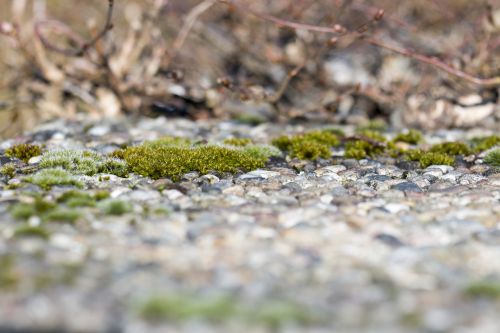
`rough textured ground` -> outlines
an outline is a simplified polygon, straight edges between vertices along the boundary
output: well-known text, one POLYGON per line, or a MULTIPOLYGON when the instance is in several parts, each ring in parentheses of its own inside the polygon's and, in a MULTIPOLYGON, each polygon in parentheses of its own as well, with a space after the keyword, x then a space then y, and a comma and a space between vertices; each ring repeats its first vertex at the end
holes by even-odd
MULTIPOLYGON (((110 198, 92 207, 78 207, 74 223, 46 222, 33 215, 26 223, 12 218, 12 207, 19 202, 33 205, 33 193, 39 193, 45 201, 53 202, 73 186, 56 186, 46 192, 34 185, 15 186, 23 177, 2 178, 0 194, 0 331, 18 330, 29 332, 449 332, 498 332, 500 328, 500 173, 480 162, 455 166, 432 166, 423 170, 390 158, 355 161, 336 157, 316 163, 275 159, 265 169, 223 177, 190 173, 177 183, 164 179, 155 181, 135 175, 124 178, 102 174, 82 178, 87 194, 107 190, 117 206, 110 208, 110 198), (39 227, 36 237, 27 237, 26 226, 40 226, 51 235, 41 235, 39 227)), ((193 123, 185 120, 139 120, 134 126, 123 122, 91 124, 48 124, 21 139, 44 143, 47 149, 64 148, 89 148, 107 154, 125 143, 154 139, 167 134, 217 142, 232 136, 248 136, 259 142, 269 142, 274 136, 305 130, 300 126, 285 127, 268 125, 253 127, 231 123, 193 123)), ((478 130, 438 132, 425 137, 428 142, 463 139, 484 133, 478 130)), ((0 144, 0 152, 11 145, 11 141, 0 144)), ((10 159, 0 154, 1 163, 6 164, 10 159)))

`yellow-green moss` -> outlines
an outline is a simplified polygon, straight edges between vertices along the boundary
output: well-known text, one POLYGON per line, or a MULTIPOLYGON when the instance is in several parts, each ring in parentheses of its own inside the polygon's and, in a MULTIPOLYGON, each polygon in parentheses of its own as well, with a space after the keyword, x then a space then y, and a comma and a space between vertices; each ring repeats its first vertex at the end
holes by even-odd
POLYGON ((484 160, 485 163, 496 167, 500 167, 500 149, 496 149, 488 153, 484 160))
POLYGON ((434 152, 427 152, 417 149, 413 150, 408 150, 405 154, 408 160, 415 161, 419 162, 421 168, 426 168, 431 165, 450 165, 450 166, 454 165, 455 159, 454 157, 444 153, 434 152))
POLYGON ((15 164, 10 163, 3 165, 0 169, 0 173, 7 176, 7 177, 12 178, 15 176, 16 169, 14 165, 15 164))
POLYGON ((500 145, 500 136, 496 135, 480 138, 475 138, 471 140, 472 142, 474 152, 478 153, 492 148, 495 146, 500 145))
POLYGON ((10 255, 1 255, 0 258, 0 290, 8 290, 15 289, 18 285, 20 281, 20 277, 17 271, 16 267, 15 258, 10 255))
POLYGON ((361 133, 367 131, 383 132, 387 131, 388 127, 387 123, 384 121, 380 119, 377 119, 369 121, 368 122, 357 127, 356 130, 357 133, 361 133))
POLYGON ((430 150, 430 152, 434 153, 438 153, 456 156, 457 155, 469 155, 471 152, 470 148, 464 143, 460 142, 444 142, 444 143, 433 145, 430 150))
POLYGON ((49 212, 43 216, 43 220, 49 222, 57 222, 74 223, 81 217, 81 213, 79 211, 71 209, 61 208, 59 207, 49 212))
POLYGON ((224 144, 232 146, 241 147, 247 146, 253 143, 251 139, 249 138, 228 138, 223 141, 224 144))
POLYGON ((17 228, 14 233, 14 237, 19 238, 29 237, 30 238, 40 238, 45 240, 50 238, 50 233, 44 228, 40 226, 35 226, 25 225, 17 228))
POLYGON ((317 130, 298 135, 292 136, 283 136, 276 138, 272 141, 272 144, 284 152, 288 152, 291 157, 308 160, 315 160, 319 158, 327 158, 331 157, 330 148, 340 145, 340 141, 335 134, 328 130, 317 130))
POLYGON ((25 220, 33 216, 40 216, 54 209, 57 206, 53 203, 45 200, 38 196, 34 198, 34 203, 18 203, 14 205, 10 208, 10 212, 13 218, 21 220, 25 220))
POLYGON ((352 141, 348 141, 345 146, 345 152, 344 157, 347 158, 362 159, 368 157, 374 157, 385 152, 385 146, 381 145, 376 145, 370 142, 362 140, 354 140, 352 141))
POLYGON ((106 200, 99 203, 99 207, 102 213, 106 215, 114 215, 119 216, 127 213, 132 211, 132 205, 128 202, 120 200, 106 200))
POLYGON ((75 186, 79 188, 83 188, 83 183, 77 179, 77 178, 67 171, 59 168, 50 168, 48 169, 43 169, 39 171, 33 175, 25 178, 26 182, 32 183, 39 186, 43 189, 48 190, 53 186, 60 185, 68 185, 75 186))
POLYGON ((468 296, 473 297, 480 297, 496 299, 500 299, 500 281, 477 281, 479 282, 474 282, 470 284, 464 289, 464 293, 468 296))
POLYGON ((42 150, 40 146, 32 144, 19 144, 13 146, 5 151, 5 154, 10 157, 14 157, 19 159, 26 163, 33 157, 41 155, 42 150))
POLYGON ((365 131, 360 131, 356 133, 361 136, 378 142, 383 143, 387 141, 386 137, 380 133, 376 131, 370 130, 363 130, 365 131))
POLYGON ((156 179, 168 177, 177 180, 184 174, 192 171, 196 171, 205 174, 211 171, 222 172, 229 172, 233 173, 239 170, 252 170, 266 166, 267 159, 259 157, 240 149, 209 145, 205 145, 193 147, 186 147, 154 145, 147 143, 140 146, 127 148, 124 153, 124 158, 132 171, 141 175, 156 179))
POLYGON ((394 139, 393 142, 404 142, 410 144, 415 145, 421 142, 423 138, 423 136, 421 132, 413 129, 411 129, 408 131, 403 133, 399 133, 394 139))

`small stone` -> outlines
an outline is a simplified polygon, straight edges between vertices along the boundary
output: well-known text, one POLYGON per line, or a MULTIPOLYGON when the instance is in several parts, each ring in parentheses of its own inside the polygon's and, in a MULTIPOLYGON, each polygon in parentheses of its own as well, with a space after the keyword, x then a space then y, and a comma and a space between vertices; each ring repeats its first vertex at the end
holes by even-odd
POLYGON ((280 176, 279 172, 263 170, 254 170, 239 177, 240 180, 247 180, 260 179, 264 179, 264 180, 280 176))
POLYGON ((406 245, 396 237, 392 235, 383 233, 379 233, 381 234, 377 234, 374 238, 384 243, 389 246, 394 247, 400 247, 406 245))
POLYGON ((393 189, 405 192, 422 192, 422 190, 419 186, 412 182, 404 182, 392 186, 391 189, 393 189))

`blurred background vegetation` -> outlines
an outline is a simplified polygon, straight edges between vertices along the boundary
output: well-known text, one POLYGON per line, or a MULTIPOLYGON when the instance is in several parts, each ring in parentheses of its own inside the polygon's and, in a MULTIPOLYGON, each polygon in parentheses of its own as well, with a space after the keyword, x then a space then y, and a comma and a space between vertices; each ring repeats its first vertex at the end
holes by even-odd
POLYGON ((365 0, 260 0, 256 1, 176 0, 117 0, 113 14, 113 29, 82 55, 70 56, 54 49, 76 50, 97 35, 105 24, 108 2, 103 0, 74 1, 60 0, 4 0, 0 4, 0 136, 13 136, 41 122, 55 118, 92 118, 147 115, 152 116, 185 117, 198 120, 212 118, 233 119, 254 124, 267 121, 313 121, 358 124, 377 117, 396 127, 409 126, 428 128, 459 126, 499 126, 498 85, 483 86, 470 83, 425 64, 363 42, 363 36, 375 36, 386 43, 414 50, 420 54, 439 57, 446 64, 477 77, 495 77, 500 75, 500 10, 498 2, 455 0, 417 0, 413 1, 365 0), (320 26, 333 27, 337 24, 357 35, 347 35, 332 42, 332 35, 278 26, 269 16, 320 26), (384 10, 383 20, 372 20, 380 9, 384 10), (248 6, 258 14, 254 16, 242 6, 248 6), (44 39, 54 47, 44 45, 44 39))

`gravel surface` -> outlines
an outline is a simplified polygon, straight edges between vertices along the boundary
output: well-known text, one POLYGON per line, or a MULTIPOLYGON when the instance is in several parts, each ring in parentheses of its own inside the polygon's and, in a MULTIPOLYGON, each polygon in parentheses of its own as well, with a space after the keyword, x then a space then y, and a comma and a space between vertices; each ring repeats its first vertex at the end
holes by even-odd
MULTIPOLYGON (((110 197, 90 207, 77 207, 78 215, 70 222, 46 222, 35 214, 25 222, 14 218, 13 208, 20 203, 34 206, 34 195, 38 194, 47 202, 54 202, 74 186, 54 186, 49 191, 24 182, 22 173, 11 179, 0 177, 0 206, 0 332, 150 332, 500 332, 500 172, 477 159, 452 166, 433 165, 421 170, 411 163, 390 158, 356 160, 334 157, 313 162, 273 157, 265 168, 231 175, 187 173, 178 183, 167 179, 154 180, 131 174, 126 178, 103 174, 79 177, 87 194, 109 191, 110 197)), ((106 155, 126 143, 156 139, 165 135, 220 142, 229 137, 250 137, 258 143, 269 143, 271 139, 284 133, 297 133, 308 129, 301 126, 276 126, 265 124, 255 127, 227 122, 195 122, 159 119, 138 119, 133 125, 123 121, 92 123, 50 123, 23 137, 0 144, 0 163, 14 163, 27 172, 41 160, 35 156, 26 165, 1 154, 15 142, 33 141, 45 145, 44 149, 86 148, 106 155)), ((425 140, 430 143, 469 138, 482 132, 454 130, 425 134, 425 140)))

